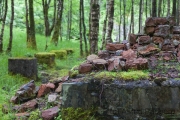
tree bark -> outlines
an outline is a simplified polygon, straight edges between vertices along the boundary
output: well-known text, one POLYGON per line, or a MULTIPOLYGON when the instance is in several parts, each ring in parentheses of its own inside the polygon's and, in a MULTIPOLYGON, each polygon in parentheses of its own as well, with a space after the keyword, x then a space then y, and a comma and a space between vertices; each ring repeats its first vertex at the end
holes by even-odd
POLYGON ((44 18, 45 32, 45 36, 48 37, 50 36, 54 27, 55 21, 56 7, 56 0, 54 0, 54 12, 51 26, 49 20, 49 9, 51 2, 51 0, 42 0, 43 12, 44 18))
POLYGON ((180 24, 179 25, 180 21, 179 22, 180 19, 180 14, 179 16, 180 12, 180 4, 179 6, 180 1, 178 0, 177 3, 177 13, 176 11, 177 15, 177 26, 179 26, 180 24))
POLYGON ((178 14, 179 16, 177 22, 178 24, 176 25, 180 25, 180 1, 178 0, 178 14))
POLYGON ((106 40, 107 44, 108 42, 112 42, 113 41, 111 36, 112 36, 113 25, 114 15, 114 0, 108 0, 108 26, 106 40))
POLYGON ((126 24, 125 19, 126 21, 125 17, 126 5, 126 0, 123 0, 124 12, 123 14, 124 18, 123 17, 124 21, 123 26, 124 36, 124 40, 126 40, 126 24))
POLYGON ((82 6, 81 8, 83 0, 80 0, 79 11, 79 27, 80 41, 80 55, 83 56, 83 49, 82 36, 82 6))
POLYGON ((3 51, 3 39, 5 24, 7 14, 8 6, 8 0, 2 1, 5 3, 3 3, 5 7, 3 7, 5 8, 1 10, 3 10, 2 13, 4 11, 3 15, 1 16, 3 16, 2 19, 2 23, 0 35, 0 53, 4 52, 3 51))
POLYGON ((161 10, 162 0, 159 0, 158 7, 158 17, 162 16, 161 15, 161 10))
POLYGON ((122 6, 122 1, 120 1, 119 12, 120 13, 119 18, 119 30, 118 28, 119 34, 119 43, 121 40, 120 41, 121 38, 121 28, 122 18, 122 14, 121 10, 122 6))
POLYGON ((166 0, 168 1, 167 8, 167 15, 169 18, 170 14, 170 0, 166 0))
POLYGON ((72 22, 72 0, 68 0, 68 11, 67 20, 68 18, 67 23, 67 32, 66 39, 69 40, 70 40, 71 32, 71 28, 72 24, 71 26, 72 22))
POLYGON ((11 15, 10 28, 10 36, 8 45, 7 50, 7 52, 10 52, 12 48, 12 44, 13 34, 13 28, 14 14, 14 0, 11 0, 11 15))
POLYGON ((33 4, 33 0, 28 0, 28 3, 27 0, 25 0, 26 8, 26 22, 27 36, 27 48, 36 49, 37 49, 36 43, 35 32, 35 28, 34 15, 33 4))
POLYGON ((152 0, 152 17, 157 17, 157 1, 156 0, 152 0))
POLYGON ((54 30, 54 32, 51 40, 52 44, 53 42, 55 46, 57 46, 59 37, 59 34, 61 30, 60 31, 61 27, 62 16, 63 10, 63 1, 65 0, 58 0, 58 7, 56 16, 56 20, 54 30))
POLYGON ((99 15, 100 11, 99 0, 91 0, 90 17, 89 22, 90 26, 89 33, 90 49, 90 54, 97 53, 98 51, 98 42, 99 26, 99 15))
MULTIPOLYGON (((132 0, 131 15, 131 26, 132 32, 134 35, 134 0, 132 0)), ((131 30, 130 31, 131 33, 131 30)))
POLYGON ((173 4, 172 13, 172 17, 173 15, 176 23, 177 18, 176 20, 176 9, 177 11, 176 6, 176 0, 173 0, 173 4))
POLYGON ((144 0, 140 0, 140 4, 139 15, 139 33, 142 33, 142 20, 143 12, 144 0))
POLYGON ((88 54, 88 49, 86 35, 86 27, 84 17, 84 1, 82 0, 81 8, 82 10, 82 21, 83 31, 83 35, 85 47, 85 51, 87 57, 88 54))
POLYGON ((106 14, 104 19, 103 26, 102 39, 102 44, 100 48, 100 50, 104 50, 102 49, 105 48, 106 41, 105 38, 106 32, 107 22, 108 10, 108 6, 106 1, 106 14))
POLYGON ((145 8, 146 14, 145 13, 147 19, 148 13, 148 0, 144 1, 147 3, 144 4, 146 4, 145 8))

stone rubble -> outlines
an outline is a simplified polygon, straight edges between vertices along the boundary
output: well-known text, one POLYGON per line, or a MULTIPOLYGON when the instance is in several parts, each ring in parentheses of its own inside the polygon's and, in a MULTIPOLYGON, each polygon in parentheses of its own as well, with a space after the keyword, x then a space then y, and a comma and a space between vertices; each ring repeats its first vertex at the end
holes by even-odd
MULTIPOLYGON (((168 18, 155 18, 151 17, 146 20, 145 27, 145 34, 129 34, 129 42, 123 40, 122 43, 108 43, 106 46, 106 50, 99 51, 97 56, 93 54, 88 56, 86 61, 79 65, 78 70, 80 74, 89 73, 93 71, 105 70, 112 71, 121 71, 130 69, 141 70, 152 68, 157 65, 157 60, 160 59, 167 61, 173 60, 177 60, 180 62, 180 26, 174 26, 174 22, 172 17, 168 18), (148 65, 151 64, 151 66, 148 65)), ((61 99, 58 94, 62 92, 62 84, 69 78, 65 76, 64 78, 59 79, 54 83, 44 83, 39 86, 40 87, 36 86, 33 80, 26 84, 20 87, 16 94, 12 97, 10 101, 15 104, 12 109, 17 112, 17 118, 29 118, 30 112, 38 108, 41 110, 41 117, 45 120, 52 120, 58 116, 59 108, 61 105, 61 99), (53 103, 52 107, 45 110, 43 108, 45 103, 41 102, 45 99, 41 99, 47 95, 48 97, 46 103, 53 103), (20 106, 16 104, 21 103, 20 106)), ((2 111, 6 114, 8 113, 7 106, 3 105, 2 111)), ((80 81, 80 78, 76 78, 71 80, 75 82, 80 81)), ((48 77, 45 72, 41 74, 43 74, 48 77)), ((176 76, 176 74, 171 74, 171 76, 176 76)), ((159 81, 157 78, 156 80, 157 84, 159 81)), ((172 71, 178 72, 176 71, 172 69, 172 71)), ((160 76, 161 80, 163 78, 160 76)))
POLYGON ((89 73, 93 71, 102 70, 115 71, 119 71, 131 69, 140 70, 149 69, 149 65, 150 57, 154 56, 160 60, 162 56, 164 61, 176 60, 180 61, 180 26, 175 26, 175 22, 173 17, 149 17, 145 22, 144 34, 129 34, 129 41, 125 40, 120 43, 107 43, 106 46, 106 50, 99 51, 97 55, 89 55, 87 58, 86 62, 82 63, 79 67, 79 73, 89 73), (126 69, 121 69, 124 68, 126 69))

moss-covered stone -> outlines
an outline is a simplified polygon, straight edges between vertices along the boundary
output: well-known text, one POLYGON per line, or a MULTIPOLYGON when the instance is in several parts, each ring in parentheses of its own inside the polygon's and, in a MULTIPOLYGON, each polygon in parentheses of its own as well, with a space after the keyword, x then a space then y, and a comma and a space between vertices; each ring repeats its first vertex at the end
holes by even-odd
POLYGON ((66 50, 68 55, 74 53, 74 50, 70 48, 67 48, 63 50, 66 50))
POLYGON ((79 73, 79 71, 77 70, 70 70, 69 73, 69 77, 72 78, 76 77, 79 73))
POLYGON ((56 57, 56 58, 61 59, 66 59, 67 57, 67 51, 65 50, 52 50, 51 53, 55 53, 56 57))
POLYGON ((62 119, 65 120, 101 120, 97 118, 96 119, 95 115, 97 111, 97 110, 92 108, 90 109, 76 108, 68 107, 70 108, 63 108, 61 111, 62 115, 62 119))
POLYGON ((44 64, 48 65, 48 67, 54 67, 55 65, 55 53, 45 52, 39 52, 41 53, 36 53, 34 56, 37 58, 38 62, 38 63, 43 65, 44 64))

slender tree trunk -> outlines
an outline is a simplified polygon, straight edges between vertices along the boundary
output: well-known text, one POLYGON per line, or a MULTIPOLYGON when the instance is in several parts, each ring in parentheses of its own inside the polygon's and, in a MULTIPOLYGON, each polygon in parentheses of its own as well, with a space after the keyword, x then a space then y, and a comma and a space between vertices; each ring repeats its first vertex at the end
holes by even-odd
POLYGON ((123 15, 124 19, 123 17, 124 21, 123 26, 124 36, 124 40, 126 40, 126 20, 125 16, 126 6, 126 0, 123 0, 124 11, 123 15))
POLYGON ((10 28, 10 36, 8 45, 7 50, 7 52, 10 52, 12 48, 12 44, 13 34, 13 28, 14 14, 14 0, 11 0, 11 15, 10 28))
POLYGON ((71 34, 72 22, 72 0, 70 0, 70 19, 69 23, 70 21, 69 26, 69 40, 71 38, 71 34))
POLYGON ((57 12, 55 25, 53 35, 51 40, 52 44, 53 42, 55 46, 57 46, 60 32, 61 30, 61 23, 62 19, 63 7, 63 1, 65 0, 58 0, 58 7, 57 12))
POLYGON ((108 26, 106 40, 108 42, 112 42, 113 41, 111 37, 112 35, 113 26, 114 14, 114 0, 108 0, 108 26))
POLYGON ((29 33, 29 38, 27 40, 27 47, 33 49, 37 49, 36 43, 35 32, 35 26, 34 15, 33 4, 33 0, 28 0, 29 6, 29 15, 28 13, 29 17, 29 26, 30 24, 29 28, 29 32, 28 35, 29 33))
POLYGON ((120 41, 121 38, 121 28, 122 18, 122 14, 121 10, 122 6, 122 1, 120 0, 119 13, 120 13, 119 18, 119 30, 118 28, 119 34, 119 43, 121 40, 120 41))
MULTIPOLYGON (((178 10, 179 15, 178 13, 179 16, 178 19, 178 25, 180 25, 180 5, 178 5, 179 10, 178 8, 179 12, 178 10)), ((180 4, 180 0, 179 3, 177 4, 180 4)))
POLYGON ((80 55, 83 56, 83 49, 82 36, 82 8, 81 10, 82 6, 81 8, 82 2, 84 0, 80 0, 79 11, 79 27, 80 41, 80 55))
POLYGON ((89 25, 90 23, 90 28, 89 33, 90 31, 89 35, 90 47, 90 54, 97 53, 98 51, 98 41, 99 25, 99 17, 100 11, 99 0, 91 0, 91 6, 90 11, 91 9, 90 14, 90 18, 89 25))
POLYGON ((6 1, 2 1, 4 2, 3 5, 6 6, 2 9, 3 15, 2 20, 2 24, 0 34, 0 53, 4 52, 3 51, 3 39, 5 24, 7 14, 8 6, 8 0, 4 0, 6 1), (3 11, 4 11, 4 12, 3 13, 3 11))
POLYGON ((134 0, 132 0, 132 1, 131 5, 132 3, 131 8, 131 20, 130 27, 131 25, 130 29, 130 33, 131 33, 131 29, 132 29, 132 33, 134 33, 134 0))
POLYGON ((149 16, 152 16, 152 0, 150 0, 149 3, 149 16))
POLYGON ((177 15, 177 26, 179 26, 180 24, 179 25, 180 20, 179 22, 180 18, 180 14, 179 16, 180 12, 180 4, 179 6, 180 1, 178 0, 177 3, 177 13, 176 11, 177 15))
POLYGON ((166 3, 165 0, 162 0, 163 4, 162 15, 163 17, 165 12, 163 11, 165 11, 165 7, 166 3))
POLYGON ((139 15, 139 33, 142 33, 142 20, 143 12, 144 0, 140 0, 140 4, 139 15))
POLYGON ((88 48, 86 36, 86 27, 84 17, 84 1, 82 0, 81 8, 82 10, 82 19, 83 31, 83 35, 85 47, 85 51, 87 57, 88 54, 88 48))
POLYGON ((146 5, 145 10, 146 8, 145 12, 146 10, 146 14, 145 14, 147 19, 148 15, 148 0, 146 0, 146 4, 145 2, 146 5))
POLYGON ((104 50, 102 49, 105 48, 106 40, 105 39, 106 31, 107 23, 108 9, 108 5, 106 1, 106 14, 104 20, 103 26, 102 39, 102 44, 100 50, 104 50))
POLYGON ((157 1, 156 0, 152 0, 152 17, 157 17, 157 1))
POLYGON ((167 8, 167 15, 169 18, 170 14, 170 0, 166 0, 168 1, 167 8))
POLYGON ((160 17, 161 16, 161 12, 162 0, 159 0, 158 7, 158 17, 160 17))
POLYGON ((68 7, 67 20, 67 27, 66 40, 70 40, 69 36, 70 24, 70 7, 69 3, 70 5, 70 0, 66 1, 68 2, 68 6, 67 9, 68 7))
POLYGON ((176 9, 177 11, 176 6, 176 0, 173 0, 173 5, 172 12, 172 16, 174 16, 175 24, 177 20, 176 17, 176 9))

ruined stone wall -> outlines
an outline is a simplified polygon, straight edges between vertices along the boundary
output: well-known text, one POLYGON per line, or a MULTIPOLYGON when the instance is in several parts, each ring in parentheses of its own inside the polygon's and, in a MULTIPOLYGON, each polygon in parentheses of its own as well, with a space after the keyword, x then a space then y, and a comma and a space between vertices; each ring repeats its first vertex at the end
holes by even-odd
POLYGON ((104 119, 115 120, 124 120, 147 119, 169 119, 173 118, 180 119, 179 112, 180 114, 180 89, 179 91, 180 85, 180 81, 176 80, 172 80, 164 81, 161 86, 156 85, 153 81, 146 80, 142 81, 124 82, 126 81, 115 81, 111 84, 103 84, 98 81, 93 80, 88 82, 63 83, 62 101, 62 107, 64 108, 71 107, 76 108, 80 107, 82 108, 89 109, 93 107, 97 108, 99 116, 104 116, 104 119))

